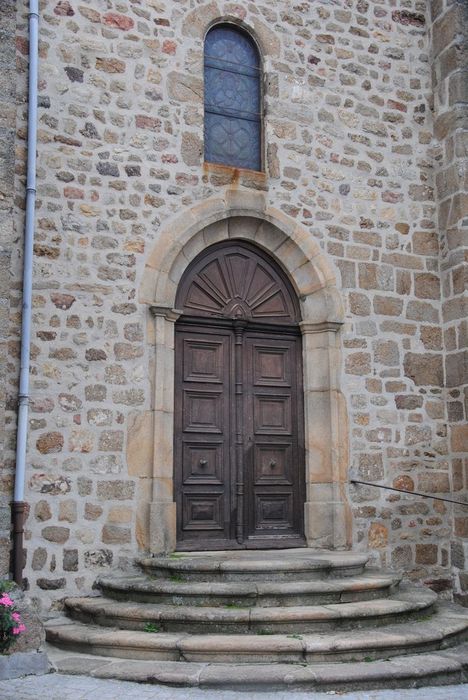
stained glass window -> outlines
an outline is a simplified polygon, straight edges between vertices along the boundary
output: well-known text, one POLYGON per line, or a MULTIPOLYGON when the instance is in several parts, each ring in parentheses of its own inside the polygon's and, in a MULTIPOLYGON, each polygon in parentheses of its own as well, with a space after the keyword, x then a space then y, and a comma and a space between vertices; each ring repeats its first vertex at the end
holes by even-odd
POLYGON ((204 74, 205 86, 205 161, 228 165, 235 167, 261 170, 261 95, 260 80, 261 74, 258 50, 248 35, 234 27, 219 24, 208 32, 205 43, 204 74))

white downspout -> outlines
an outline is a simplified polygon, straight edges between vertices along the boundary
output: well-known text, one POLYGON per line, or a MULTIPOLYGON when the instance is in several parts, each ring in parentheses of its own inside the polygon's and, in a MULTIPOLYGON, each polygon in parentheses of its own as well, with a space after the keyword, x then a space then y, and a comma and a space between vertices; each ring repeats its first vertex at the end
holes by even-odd
POLYGON ((24 500, 29 399, 30 350, 32 303, 33 254, 36 190, 37 107, 38 97, 38 42, 39 0, 29 0, 29 65, 28 88, 28 129, 27 152, 26 211, 25 220, 23 276, 21 347, 20 372, 18 399, 18 415, 14 496, 12 512, 13 524, 13 567, 14 579, 20 586, 22 582, 23 560, 23 529, 25 504, 24 500))

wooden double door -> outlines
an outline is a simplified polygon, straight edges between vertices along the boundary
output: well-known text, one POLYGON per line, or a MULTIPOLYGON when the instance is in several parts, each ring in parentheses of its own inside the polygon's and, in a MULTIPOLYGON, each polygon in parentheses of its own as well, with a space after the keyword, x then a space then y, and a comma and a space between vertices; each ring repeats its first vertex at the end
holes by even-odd
POLYGON ((176 325, 175 442, 175 489, 177 508, 178 549, 278 548, 304 545, 303 529, 304 481, 302 371, 301 337, 297 325, 285 328, 242 320, 182 318, 176 325))

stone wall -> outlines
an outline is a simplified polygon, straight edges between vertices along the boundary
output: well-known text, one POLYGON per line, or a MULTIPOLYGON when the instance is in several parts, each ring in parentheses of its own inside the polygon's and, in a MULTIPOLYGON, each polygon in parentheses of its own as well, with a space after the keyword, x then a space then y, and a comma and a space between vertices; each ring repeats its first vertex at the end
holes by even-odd
MULTIPOLYGON (((196 206, 212 197, 224 197, 228 191, 263 191, 266 203, 306 229, 322 249, 336 273, 347 317, 341 334, 344 362, 341 384, 350 419, 350 477, 443 495, 451 493, 451 469, 444 397, 444 363, 434 166, 442 151, 433 135, 430 52, 425 1, 345 0, 338 4, 285 1, 246 3, 185 0, 105 1, 44 0, 41 5, 39 152, 28 493, 31 509, 27 525, 27 575, 32 588, 43 602, 88 589, 99 570, 128 561, 148 544, 148 515, 151 492, 153 361, 150 351, 153 320, 138 294, 145 263, 161 234, 183 212, 196 223, 196 206), (243 25, 258 39, 264 60, 264 85, 266 162, 264 175, 203 164, 203 31, 222 17, 243 25)), ((413 578, 434 581, 439 589, 450 586, 451 509, 442 503, 361 486, 348 488, 353 521, 353 546, 371 551, 377 563, 403 569, 413 578)), ((18 3, 18 55, 21 67, 27 52, 23 0, 18 3)), ((24 166, 20 147, 17 170, 24 166)))
POLYGON ((13 371, 12 382, 9 386, 8 378, 11 370, 9 354, 10 310, 12 293, 15 289, 16 252, 14 248, 16 241, 16 228, 13 217, 14 205, 15 134, 16 128, 16 64, 15 53, 16 3, 12 0, 0 0, 0 39, 1 43, 0 60, 0 379, 0 578, 9 572, 10 541, 10 506, 12 487, 13 465, 10 436, 12 431, 9 426, 12 417, 8 409, 13 407, 9 400, 14 393, 17 373, 13 371))
MULTIPOLYGON (((468 4, 464 2, 432 2, 432 48, 435 127, 435 134, 442 144, 436 163, 436 179, 439 214, 439 230, 441 250, 442 312, 445 351, 445 373, 447 392, 447 414, 450 445, 450 469, 454 498, 465 501, 468 489, 468 311, 467 295, 468 285, 467 253, 468 245, 468 172, 467 168, 468 146, 468 4)), ((456 580, 456 588, 464 592, 462 597, 468 601, 468 507, 454 506, 454 538, 452 546, 452 564, 460 573, 456 580)))

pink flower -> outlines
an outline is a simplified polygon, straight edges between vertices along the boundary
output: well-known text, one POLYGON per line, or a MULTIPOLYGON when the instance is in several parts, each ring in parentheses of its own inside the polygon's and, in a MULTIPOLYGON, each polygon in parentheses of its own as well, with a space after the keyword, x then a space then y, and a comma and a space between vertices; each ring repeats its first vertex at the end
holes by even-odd
POLYGON ((20 619, 20 614, 17 612, 12 612, 11 615, 12 619, 16 622, 20 622, 21 618, 20 619))
POLYGON ((17 635, 25 631, 26 630, 26 626, 23 624, 21 624, 16 627, 15 626, 12 630, 13 635, 17 635))
POLYGON ((2 604, 6 607, 10 607, 14 606, 14 601, 11 600, 7 593, 3 593, 2 597, 0 599, 0 604, 2 604))

